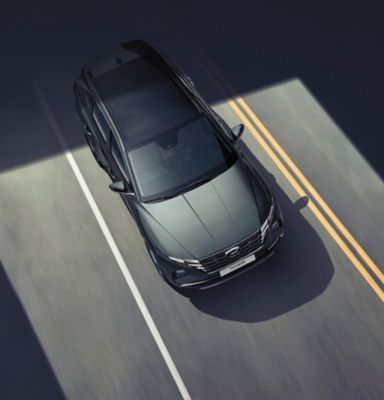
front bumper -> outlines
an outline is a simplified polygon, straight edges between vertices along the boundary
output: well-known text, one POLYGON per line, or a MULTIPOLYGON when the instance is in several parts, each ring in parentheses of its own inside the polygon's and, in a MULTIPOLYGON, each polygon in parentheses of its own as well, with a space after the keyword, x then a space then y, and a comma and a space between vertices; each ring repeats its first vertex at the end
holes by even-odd
POLYGON ((220 269, 213 272, 209 273, 192 268, 183 268, 183 266, 178 267, 173 263, 167 261, 160 257, 156 257, 156 265, 157 269, 160 269, 165 280, 172 286, 176 288, 184 288, 205 289, 216 285, 228 280, 245 272, 264 261, 272 255, 278 242, 284 234, 283 222, 281 213, 278 207, 262 246, 258 251, 247 255, 255 254, 256 260, 222 277, 220 275, 220 269), (186 273, 178 275, 175 271, 184 269, 186 273), (277 222, 275 229, 272 229, 272 225, 277 222))

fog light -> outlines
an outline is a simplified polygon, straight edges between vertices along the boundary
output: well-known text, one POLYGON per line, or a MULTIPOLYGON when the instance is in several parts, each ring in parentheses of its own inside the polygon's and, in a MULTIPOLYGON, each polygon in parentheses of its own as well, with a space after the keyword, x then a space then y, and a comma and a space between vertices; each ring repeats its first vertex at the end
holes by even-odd
POLYGON ((174 279, 178 279, 184 276, 185 274, 186 276, 186 271, 183 269, 178 269, 180 270, 173 271, 174 279))

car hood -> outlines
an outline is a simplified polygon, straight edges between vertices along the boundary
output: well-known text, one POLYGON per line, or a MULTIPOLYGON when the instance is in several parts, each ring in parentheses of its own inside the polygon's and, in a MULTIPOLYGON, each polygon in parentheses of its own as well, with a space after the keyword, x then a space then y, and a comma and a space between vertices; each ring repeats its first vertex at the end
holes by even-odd
POLYGON ((239 241, 257 231, 260 226, 260 215, 251 179, 246 167, 238 160, 234 165, 222 174, 207 183, 176 197, 156 203, 142 203, 139 207, 140 217, 146 232, 150 237, 151 242, 164 254, 176 257, 197 259, 219 251, 239 241))

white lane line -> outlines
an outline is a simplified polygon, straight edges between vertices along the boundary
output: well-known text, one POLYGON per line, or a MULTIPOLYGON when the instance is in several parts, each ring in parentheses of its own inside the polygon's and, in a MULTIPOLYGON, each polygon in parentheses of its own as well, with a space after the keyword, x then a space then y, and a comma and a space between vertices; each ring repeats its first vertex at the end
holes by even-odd
POLYGON ((184 400, 192 400, 181 377, 156 326, 148 309, 123 258, 103 217, 73 156, 66 143, 63 135, 55 119, 41 90, 35 82, 33 82, 34 89, 52 127, 60 143, 65 151, 65 155, 91 208, 110 248, 131 291, 134 298, 156 343, 173 378, 179 390, 181 395, 184 400))

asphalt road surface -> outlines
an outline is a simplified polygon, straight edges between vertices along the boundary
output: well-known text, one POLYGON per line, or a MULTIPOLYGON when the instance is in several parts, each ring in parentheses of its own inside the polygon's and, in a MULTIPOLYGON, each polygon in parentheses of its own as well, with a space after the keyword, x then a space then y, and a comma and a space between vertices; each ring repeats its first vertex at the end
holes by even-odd
POLYGON ((23 5, 5 11, 1 17, 0 178, 0 399, 200 399, 384 399, 383 234, 384 230, 383 139, 378 134, 384 127, 376 102, 381 82, 371 60, 365 57, 365 71, 358 59, 353 67, 347 67, 351 48, 343 46, 344 34, 361 37, 361 46, 372 56, 379 40, 374 11, 368 20, 364 13, 341 13, 340 32, 335 29, 337 10, 325 21, 328 9, 304 10, 308 16, 292 11, 293 31, 267 31, 267 15, 273 30, 273 21, 283 21, 287 10, 259 9, 245 2, 221 10, 220 19, 213 5, 205 10, 201 3, 182 7, 181 3, 144 1, 133 5, 118 2, 108 7, 100 3, 77 6, 55 4, 23 5), (184 297, 163 283, 152 265, 139 232, 119 196, 108 189, 109 179, 92 158, 74 113, 72 84, 83 62, 101 50, 139 36, 159 46, 192 76, 199 91, 231 126, 243 121, 246 126, 242 144, 282 205, 286 232, 273 257, 253 270, 215 288, 184 297), (369 71, 363 79, 377 84, 364 86, 360 74, 369 71), (297 33, 306 28, 308 43, 297 33), (321 61, 311 53, 315 42, 321 61), (326 28, 320 41, 320 26, 326 28), (281 38, 281 48, 273 41, 281 38), (299 47, 291 43, 302 40, 299 47))

